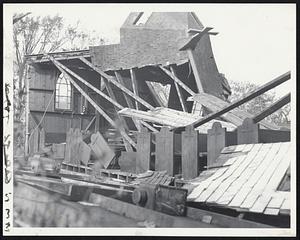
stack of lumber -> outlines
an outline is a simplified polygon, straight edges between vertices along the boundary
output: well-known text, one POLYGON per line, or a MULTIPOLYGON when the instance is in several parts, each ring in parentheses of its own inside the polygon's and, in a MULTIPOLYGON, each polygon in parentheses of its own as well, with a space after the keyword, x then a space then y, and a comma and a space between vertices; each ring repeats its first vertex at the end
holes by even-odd
POLYGON ((216 165, 210 169, 200 174, 199 178, 193 180, 189 185, 194 187, 188 196, 188 201, 197 202, 220 207, 231 208, 243 212, 251 212, 272 215, 285 214, 289 214, 290 210, 290 191, 279 191, 278 189, 289 169, 292 153, 290 142, 281 142, 279 143, 253 144, 248 144, 226 147, 222 150, 220 157, 216 160, 216 165))

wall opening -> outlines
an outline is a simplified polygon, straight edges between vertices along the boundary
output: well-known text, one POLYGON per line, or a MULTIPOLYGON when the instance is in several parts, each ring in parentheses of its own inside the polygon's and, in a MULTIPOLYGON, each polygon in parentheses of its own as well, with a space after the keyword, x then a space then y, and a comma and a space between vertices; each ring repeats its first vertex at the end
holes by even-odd
POLYGON ((56 109, 67 110, 71 110, 71 96, 72 94, 71 89, 71 85, 69 81, 64 77, 62 73, 58 77, 56 85, 55 103, 55 107, 56 109))
POLYGON ((136 25, 144 25, 147 21, 151 15, 153 13, 151 12, 141 12, 137 17, 134 22, 133 24, 136 25))

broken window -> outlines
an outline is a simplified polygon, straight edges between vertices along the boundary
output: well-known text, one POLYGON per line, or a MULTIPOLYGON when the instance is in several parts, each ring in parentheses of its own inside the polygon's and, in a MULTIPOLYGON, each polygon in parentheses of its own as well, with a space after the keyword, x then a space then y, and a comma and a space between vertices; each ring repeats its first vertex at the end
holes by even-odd
POLYGON ((65 78, 64 78, 63 74, 60 74, 57 80, 56 87, 55 107, 57 109, 67 110, 71 110, 71 86, 69 81, 65 78))
POLYGON ((141 12, 137 17, 134 22, 133 24, 136 25, 142 25, 146 23, 152 13, 153 12, 141 12))

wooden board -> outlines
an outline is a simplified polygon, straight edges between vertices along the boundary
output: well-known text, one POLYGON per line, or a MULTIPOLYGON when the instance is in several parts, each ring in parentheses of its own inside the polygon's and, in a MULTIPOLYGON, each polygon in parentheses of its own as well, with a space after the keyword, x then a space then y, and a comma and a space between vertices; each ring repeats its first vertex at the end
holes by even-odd
POLYGON ((110 163, 115 155, 113 151, 109 146, 103 136, 98 132, 91 136, 91 141, 90 146, 93 152, 92 154, 95 154, 96 158, 101 162, 105 169, 106 168, 107 168, 110 163))
POLYGON ((182 162, 182 175, 184 179, 192 179, 198 176, 199 170, 198 157, 199 159, 198 136, 198 132, 194 130, 192 126, 190 126, 185 129, 187 130, 182 133, 182 158, 181 156, 182 162))
POLYGON ((174 133, 169 131, 167 127, 163 127, 159 133, 156 133, 156 139, 155 166, 155 170, 160 171, 166 170, 169 175, 173 176, 174 174, 174 133))
POLYGON ((136 169, 136 173, 140 173, 150 170, 151 147, 152 142, 152 138, 151 133, 148 132, 147 129, 143 128, 142 127, 141 132, 138 133, 137 138, 137 153, 136 169))

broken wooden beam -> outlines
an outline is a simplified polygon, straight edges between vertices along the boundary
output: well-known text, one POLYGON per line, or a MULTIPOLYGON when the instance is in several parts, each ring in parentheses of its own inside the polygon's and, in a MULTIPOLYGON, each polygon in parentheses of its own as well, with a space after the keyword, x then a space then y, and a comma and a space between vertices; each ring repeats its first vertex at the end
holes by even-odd
POLYGON ((195 95, 196 93, 193 91, 185 84, 177 77, 172 74, 172 72, 171 72, 164 67, 160 66, 158 67, 163 71, 172 79, 179 85, 187 92, 191 95, 195 95))
MULTIPOLYGON (((196 34, 189 38, 185 44, 179 49, 179 51, 190 50, 188 49, 192 50, 194 49, 199 41, 202 37, 204 35, 210 33, 208 32, 214 28, 208 27, 206 27, 202 30, 198 30, 196 34)), ((186 32, 190 33, 194 33, 196 31, 191 31, 190 29, 186 32)))
MULTIPOLYGON (((138 85, 136 78, 136 68, 131 68, 130 70, 130 74, 131 78, 132 86, 134 94, 138 96, 139 95, 138 91, 138 87, 137 83, 138 85)), ((135 99, 135 107, 138 111, 139 109, 140 108, 138 103, 135 99)))
POLYGON ((163 107, 167 107, 163 102, 160 97, 157 93, 153 86, 151 82, 145 81, 146 85, 147 83, 148 88, 150 91, 153 97, 153 99, 158 106, 163 107))
POLYGON ((152 106, 144 100, 135 94, 133 93, 124 86, 118 82, 116 81, 114 77, 107 74, 94 65, 89 61, 86 59, 82 57, 79 58, 79 59, 94 70, 104 77, 110 82, 120 89, 121 90, 133 98, 138 102, 140 103, 149 109, 154 109, 154 107, 152 106))
MULTIPOLYGON (((263 85, 262 86, 246 95, 243 99, 238 100, 230 104, 224 108, 201 119, 196 121, 192 124, 195 127, 201 126, 203 124, 222 115, 239 106, 266 92, 271 89, 285 82, 290 79, 291 75, 290 71, 286 73, 281 75, 273 80, 263 85)), ((184 129, 185 128, 181 127, 176 130, 178 131, 184 131, 184 129)))
POLYGON ((262 120, 268 116, 275 112, 287 104, 291 101, 291 95, 290 93, 281 98, 270 106, 255 116, 253 117, 253 121, 256 123, 260 122, 262 120))
MULTIPOLYGON (((187 112, 187 110, 183 96, 181 92, 181 90, 178 86, 177 82, 174 82, 175 86, 178 96, 178 98, 179 98, 182 109, 185 112, 187 112)), ((175 79, 175 77, 177 77, 175 70, 176 69, 172 66, 170 66, 171 71, 175 79)))

